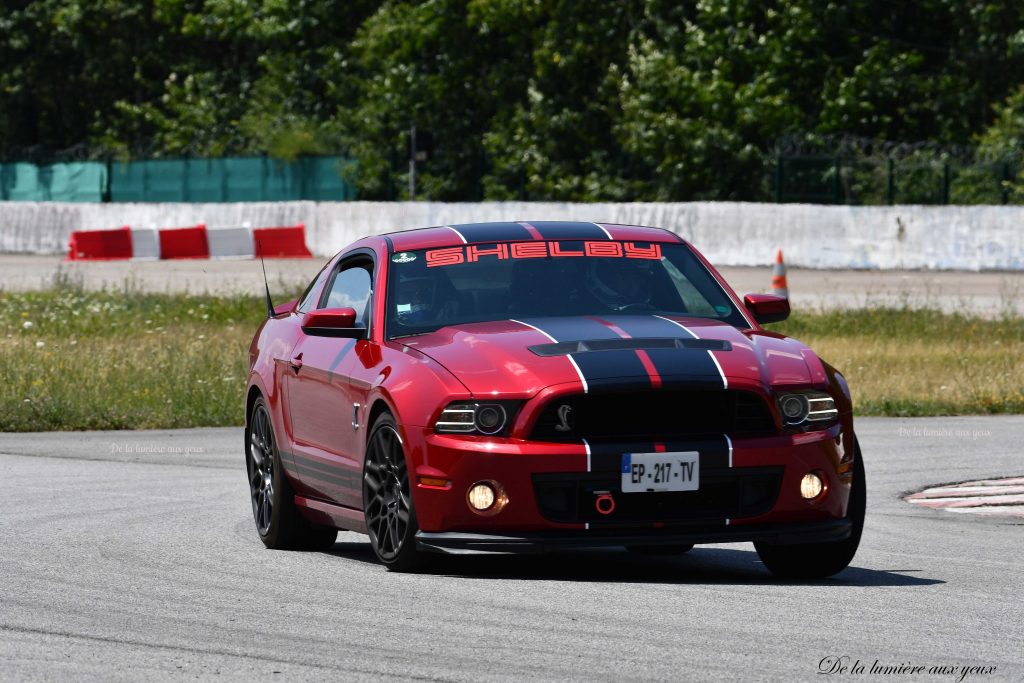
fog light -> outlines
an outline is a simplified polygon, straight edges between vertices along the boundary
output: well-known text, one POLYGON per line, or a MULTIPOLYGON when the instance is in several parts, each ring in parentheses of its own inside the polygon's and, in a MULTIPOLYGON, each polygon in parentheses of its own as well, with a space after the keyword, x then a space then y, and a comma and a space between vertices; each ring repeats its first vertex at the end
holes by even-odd
POLYGON ((502 486, 497 481, 489 480, 476 482, 467 490, 467 504, 474 513, 483 516, 490 516, 498 514, 508 502, 508 498, 502 486))
POLYGON ((479 483, 474 485, 469 489, 468 496, 469 505, 477 511, 485 511, 491 508, 494 504, 496 500, 496 493, 493 488, 487 483, 479 483))
POLYGON ((808 500, 814 499, 820 495, 823 490, 824 486, 822 479, 816 473, 807 473, 802 478, 800 486, 800 492, 802 497, 808 500))

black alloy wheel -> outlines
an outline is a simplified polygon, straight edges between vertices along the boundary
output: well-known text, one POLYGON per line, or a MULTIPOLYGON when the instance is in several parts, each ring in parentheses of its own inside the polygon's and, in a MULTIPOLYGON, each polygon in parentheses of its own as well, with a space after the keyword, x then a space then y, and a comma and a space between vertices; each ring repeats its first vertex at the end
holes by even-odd
POLYGON ((271 530, 274 501, 274 439, 268 413, 262 403, 257 405, 253 411, 250 432, 247 463, 250 491, 255 522, 259 535, 264 538, 271 530))
POLYGON ((411 571, 422 563, 422 554, 415 548, 415 534, 418 528, 412 502, 408 472, 402 441, 393 418, 390 414, 384 413, 377 420, 369 438, 364 465, 363 488, 364 514, 371 545, 379 560, 391 570, 400 571, 411 571))

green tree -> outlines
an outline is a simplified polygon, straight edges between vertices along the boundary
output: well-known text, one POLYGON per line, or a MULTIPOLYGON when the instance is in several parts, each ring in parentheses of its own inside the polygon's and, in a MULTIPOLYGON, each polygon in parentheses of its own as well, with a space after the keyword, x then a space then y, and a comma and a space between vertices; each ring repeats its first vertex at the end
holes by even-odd
POLYGON ((418 167, 418 195, 440 200, 478 199, 484 163, 482 141, 494 117, 522 96, 530 69, 528 49, 522 43, 529 38, 529 14, 518 11, 531 3, 482 0, 427 0, 419 2, 386 2, 363 24, 352 45, 358 96, 354 101, 339 101, 337 113, 349 151, 359 160, 360 190, 365 198, 405 197, 411 126, 433 138, 435 149, 433 158, 418 167))

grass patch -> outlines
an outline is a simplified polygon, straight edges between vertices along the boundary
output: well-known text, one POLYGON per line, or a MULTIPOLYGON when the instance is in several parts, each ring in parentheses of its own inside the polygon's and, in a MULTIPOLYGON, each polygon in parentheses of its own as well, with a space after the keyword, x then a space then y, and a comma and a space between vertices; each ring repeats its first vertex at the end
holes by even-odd
POLYGON ((932 416, 936 415, 1024 413, 1024 318, 1007 316, 992 320, 930 310, 892 309, 879 308, 815 313, 795 313, 789 321, 769 326, 774 330, 799 339, 810 346, 825 360, 842 371, 849 381, 857 414, 881 416, 932 416))
MULTIPOLYGON (((243 395, 249 342, 264 313, 263 300, 254 296, 219 297, 127 292, 87 292, 66 287, 41 292, 0 294, 0 431, 167 428, 240 425, 243 421, 243 395)), ((808 343, 849 378, 858 414, 901 416, 1024 413, 1024 318, 982 319, 927 310, 867 309, 863 310, 797 314, 772 328, 808 343)))
POLYGON ((167 428, 239 425, 243 420, 243 392, 247 369, 247 348, 266 307, 259 297, 217 297, 135 293, 85 292, 73 289, 58 289, 50 291, 0 294, 0 431, 167 428))

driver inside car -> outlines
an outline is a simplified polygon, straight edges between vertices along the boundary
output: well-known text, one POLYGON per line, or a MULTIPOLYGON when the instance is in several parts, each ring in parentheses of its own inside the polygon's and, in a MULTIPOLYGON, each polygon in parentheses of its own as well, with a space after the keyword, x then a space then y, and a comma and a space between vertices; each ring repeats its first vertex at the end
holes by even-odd
POLYGON ((652 302, 651 283, 653 279, 651 264, 642 260, 626 259, 594 259, 588 266, 588 274, 586 281, 591 294, 603 305, 616 312, 627 310, 653 310, 658 307, 652 302))
POLYGON ((396 283, 395 296, 396 318, 403 325, 414 326, 441 321, 450 318, 457 313, 458 303, 454 290, 450 282, 440 280, 444 275, 436 271, 421 275, 401 276, 396 283))

